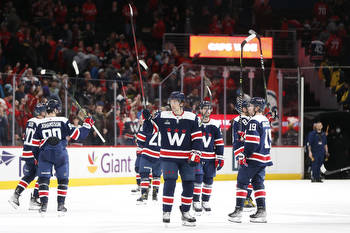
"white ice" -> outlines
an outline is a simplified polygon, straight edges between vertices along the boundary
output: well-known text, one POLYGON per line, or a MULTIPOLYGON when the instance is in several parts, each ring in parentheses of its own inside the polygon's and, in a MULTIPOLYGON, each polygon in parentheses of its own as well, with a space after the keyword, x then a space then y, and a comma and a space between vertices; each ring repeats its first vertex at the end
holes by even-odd
POLYGON ((350 232, 350 180, 327 180, 323 183, 312 183, 307 180, 287 181, 266 181, 268 224, 250 223, 248 217, 249 213, 245 213, 244 222, 240 224, 227 221, 227 215, 233 211, 235 202, 235 181, 219 181, 214 183, 212 197, 210 202, 213 210, 211 214, 197 217, 197 226, 192 228, 182 226, 178 206, 182 188, 179 182, 177 186, 170 225, 166 228, 162 222, 161 202, 155 203, 151 201, 145 206, 136 206, 137 195, 131 195, 130 191, 136 185, 73 187, 69 189, 66 205, 69 212, 63 217, 57 217, 56 189, 50 189, 49 211, 45 217, 41 217, 38 212, 28 211, 29 195, 33 190, 26 190, 20 198, 21 206, 16 212, 7 201, 14 190, 0 190, 0 232, 5 233, 9 232, 28 233, 32 232, 59 233, 67 232, 71 233, 148 232, 199 232, 204 233, 243 232, 276 232, 280 233, 323 232, 350 232))

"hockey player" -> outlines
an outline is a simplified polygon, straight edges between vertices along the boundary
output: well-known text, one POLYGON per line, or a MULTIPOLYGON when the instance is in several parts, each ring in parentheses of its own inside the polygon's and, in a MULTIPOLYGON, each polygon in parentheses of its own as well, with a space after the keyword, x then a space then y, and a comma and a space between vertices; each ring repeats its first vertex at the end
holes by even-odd
POLYGON ((183 190, 181 197, 181 203, 180 210, 182 214, 182 221, 184 226, 196 226, 196 219, 190 213, 190 208, 192 203, 195 175, 195 171, 194 167, 200 162, 200 158, 203 145, 202 137, 202 133, 199 127, 198 117, 194 114, 183 109, 185 98, 184 94, 180 92, 172 92, 169 99, 171 111, 164 111, 159 114, 151 121, 151 116, 148 110, 143 110, 143 116, 145 120, 144 125, 144 129, 146 133, 152 132, 155 133, 160 133, 161 138, 160 161, 164 179, 163 198, 163 223, 170 223, 170 214, 172 210, 172 206, 174 201, 174 193, 179 172, 181 177, 183 190))
POLYGON ((57 100, 51 99, 46 104, 47 117, 38 122, 37 129, 34 135, 33 140, 40 142, 40 149, 38 162, 39 190, 41 205, 39 212, 43 214, 47 211, 49 188, 49 186, 53 165, 55 168, 58 185, 57 190, 57 199, 58 205, 57 210, 61 216, 67 211, 64 205, 68 187, 69 177, 69 167, 68 154, 66 149, 67 143, 67 136, 75 140, 86 138, 91 128, 95 124, 91 117, 87 117, 83 123, 83 127, 75 128, 69 123, 67 118, 63 117, 59 117, 55 116, 61 111, 61 106, 57 100))
MULTIPOLYGON (((37 145, 38 145, 38 141, 33 140, 33 136, 36 130, 39 119, 45 118, 46 110, 45 104, 38 103, 34 110, 34 117, 28 120, 24 137, 24 142, 22 155, 21 159, 25 161, 24 170, 24 175, 19 182, 13 194, 9 200, 9 203, 16 209, 20 206, 19 199, 21 194, 34 179, 36 176, 38 156, 39 151, 37 145)), ((36 183, 33 194, 31 196, 30 201, 30 205, 29 210, 38 210, 40 207, 38 188, 38 183, 36 183)))
POLYGON ((203 149, 201 155, 201 163, 197 165, 195 169, 196 175, 196 179, 194 184, 193 203, 193 208, 198 216, 202 211, 202 206, 204 211, 208 212, 212 211, 209 205, 209 201, 212 189, 213 179, 216 175, 216 170, 219 170, 223 167, 224 163, 223 153, 224 149, 224 143, 220 127, 220 122, 209 118, 212 111, 212 107, 210 101, 203 101, 200 105, 200 112, 202 116, 201 125, 202 132, 203 138, 203 149), (202 199, 202 204, 200 201, 200 197, 202 193, 201 201, 202 199), (202 189, 202 183, 204 184, 202 189))
POLYGON ((152 182, 153 189, 152 194, 152 199, 157 202, 158 198, 158 194, 160 183, 161 170, 160 165, 159 155, 160 147, 160 141, 159 132, 154 134, 144 132, 142 125, 140 131, 137 135, 137 142, 138 146, 142 148, 140 157, 139 162, 139 172, 141 179, 141 197, 137 199, 138 204, 145 204, 148 198, 149 189, 150 183, 150 174, 152 173, 153 177, 152 182))
POLYGON ((236 198, 236 206, 234 212, 229 214, 229 221, 241 223, 243 207, 247 194, 247 190, 250 180, 254 190, 255 197, 257 204, 257 210, 255 214, 250 215, 250 222, 257 222, 266 223, 265 192, 264 188, 265 170, 266 166, 271 166, 272 163, 270 155, 271 139, 271 128, 268 119, 263 114, 265 106, 265 99, 258 97, 253 97, 250 101, 248 108, 248 113, 252 116, 247 125, 244 146, 244 151, 238 154, 237 157, 241 166, 238 172, 236 198))
MULTIPOLYGON (((250 118, 249 115, 247 107, 248 107, 248 102, 244 100, 242 103, 242 111, 240 111, 240 107, 236 103, 236 110, 240 115, 234 118, 232 128, 232 133, 233 157, 236 158, 236 156, 244 150, 244 137, 247 125, 250 118), (241 121, 241 126, 240 123, 240 119, 241 121)), ((251 197, 252 191, 253 189, 251 184, 249 184, 248 187, 248 191, 246 200, 244 202, 244 208, 249 209, 254 208, 255 206, 251 197)))

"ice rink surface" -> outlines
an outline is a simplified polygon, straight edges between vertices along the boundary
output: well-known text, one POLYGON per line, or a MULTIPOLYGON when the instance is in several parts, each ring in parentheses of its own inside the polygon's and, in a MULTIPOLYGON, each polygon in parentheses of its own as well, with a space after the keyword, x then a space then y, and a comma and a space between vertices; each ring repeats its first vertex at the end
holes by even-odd
POLYGON ((232 223, 227 220, 227 215, 234 210, 235 200, 235 181, 219 181, 214 183, 211 201, 212 214, 197 217, 197 227, 185 227, 181 225, 181 219, 179 210, 180 194, 182 190, 181 183, 177 183, 175 198, 170 225, 166 228, 162 222, 161 201, 155 202, 149 201, 147 205, 140 206, 136 205, 137 195, 131 195, 130 191, 136 185, 73 187, 69 189, 66 204, 69 212, 63 217, 57 217, 56 190, 51 188, 48 213, 45 217, 41 217, 38 212, 28 211, 29 196, 33 189, 26 190, 20 198, 21 205, 18 210, 14 210, 7 201, 14 190, 0 190, 0 233, 14 232, 23 233, 37 232, 54 233, 82 233, 153 232, 197 232, 210 233, 237 232, 241 233, 248 232, 276 232, 281 233, 334 232, 338 233, 350 232, 350 180, 327 180, 323 183, 312 183, 308 180, 301 180, 293 181, 288 180, 284 181, 266 181, 268 223, 249 223, 249 212, 244 213, 243 224, 232 223))

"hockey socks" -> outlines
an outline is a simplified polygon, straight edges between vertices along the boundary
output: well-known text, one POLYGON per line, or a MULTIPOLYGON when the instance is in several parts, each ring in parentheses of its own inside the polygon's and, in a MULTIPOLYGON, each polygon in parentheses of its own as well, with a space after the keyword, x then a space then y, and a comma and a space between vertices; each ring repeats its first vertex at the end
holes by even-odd
POLYGON ((48 203, 49 187, 50 179, 45 177, 39 177, 38 181, 39 185, 39 193, 40 201, 42 204, 46 204, 48 203))
POLYGON ((34 190, 33 193, 33 197, 35 198, 39 198, 39 185, 38 180, 35 184, 34 190))
POLYGON ((136 173, 136 182, 139 187, 141 182, 141 177, 139 173, 136 173))
POLYGON ((176 180, 174 179, 167 179, 166 181, 165 179, 163 190, 163 212, 171 212, 173 203, 174 201, 174 193, 176 184, 176 180))
POLYGON ((265 208, 265 205, 266 193, 264 189, 257 189, 259 190, 254 190, 255 197, 257 206, 259 209, 260 207, 265 208))
POLYGON ((58 182, 57 195, 57 199, 58 205, 61 205, 65 203, 65 201, 67 193, 68 186, 69 180, 67 179, 59 179, 58 182))
POLYGON ((243 209, 245 198, 246 200, 247 194, 247 190, 243 189, 237 187, 236 192, 236 207, 242 207, 243 209))
POLYGON ((200 201, 200 197, 202 192, 202 184, 200 183, 194 183, 193 196, 193 202, 198 202, 200 201))
POLYGON ((212 190, 213 178, 208 178, 204 177, 204 182, 203 180, 204 184, 202 190, 202 201, 204 202, 208 202, 210 198, 212 190))
POLYGON ((180 208, 182 212, 188 212, 190 209, 192 203, 193 195, 194 185, 193 181, 182 181, 183 191, 181 197, 181 208, 180 208))

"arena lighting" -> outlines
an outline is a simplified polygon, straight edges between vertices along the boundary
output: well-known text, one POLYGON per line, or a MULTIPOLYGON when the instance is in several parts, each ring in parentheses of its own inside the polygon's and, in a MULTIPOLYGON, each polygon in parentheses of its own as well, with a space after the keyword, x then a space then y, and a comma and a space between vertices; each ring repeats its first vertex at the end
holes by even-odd
MULTIPOLYGON (((189 50, 190 57, 213 58, 240 58, 241 44, 246 37, 214 36, 190 36, 190 52, 189 50)), ((260 48, 258 39, 255 38, 250 41, 246 43, 243 49, 243 58, 247 58, 260 59, 260 48)), ((262 52, 265 59, 271 59, 273 56, 273 37, 261 37, 261 42, 262 52)))

